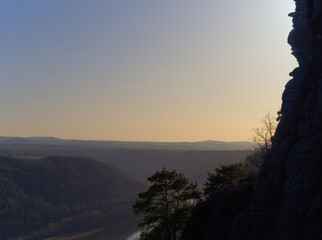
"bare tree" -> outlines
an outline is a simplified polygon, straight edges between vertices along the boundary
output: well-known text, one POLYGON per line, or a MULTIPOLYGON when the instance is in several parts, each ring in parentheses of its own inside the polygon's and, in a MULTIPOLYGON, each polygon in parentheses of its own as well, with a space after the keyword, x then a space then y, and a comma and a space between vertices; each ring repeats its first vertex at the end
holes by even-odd
POLYGON ((280 111, 276 113, 278 114, 277 118, 273 117, 270 112, 267 113, 265 117, 261 120, 261 126, 252 130, 254 134, 251 139, 254 143, 258 144, 258 146, 254 151, 254 152, 246 157, 245 163, 249 165, 251 165, 257 168, 259 168, 262 164, 265 158, 271 147, 272 143, 272 141, 274 137, 278 122, 280 119, 281 115, 280 111))
POLYGON ((258 144, 260 148, 263 148, 266 152, 271 148, 271 144, 276 131, 277 123, 276 118, 272 117, 269 111, 266 116, 261 120, 261 126, 257 128, 253 129, 254 134, 252 138, 253 142, 258 144))

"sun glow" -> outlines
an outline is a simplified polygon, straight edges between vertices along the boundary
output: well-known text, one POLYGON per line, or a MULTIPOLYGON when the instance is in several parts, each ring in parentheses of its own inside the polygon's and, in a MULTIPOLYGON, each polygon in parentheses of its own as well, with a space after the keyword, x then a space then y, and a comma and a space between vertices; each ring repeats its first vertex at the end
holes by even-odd
POLYGON ((33 6, 23 2, 17 5, 5 0, 7 6, 0 6, 0 28, 4 29, 0 61, 1 71, 0 109, 2 113, 0 134, 10 136, 54 136, 64 138, 127 140, 180 141, 195 141, 208 139, 232 141, 237 140, 247 140, 261 119, 269 111, 274 112, 280 108, 282 91, 289 78, 288 74, 296 64, 286 40, 292 24, 287 14, 295 9, 292 0, 273 0, 269 1, 247 0, 216 1, 207 0, 202 3, 190 0, 180 1, 119 1, 71 1, 52 1, 49 9, 46 1, 38 1, 33 6))

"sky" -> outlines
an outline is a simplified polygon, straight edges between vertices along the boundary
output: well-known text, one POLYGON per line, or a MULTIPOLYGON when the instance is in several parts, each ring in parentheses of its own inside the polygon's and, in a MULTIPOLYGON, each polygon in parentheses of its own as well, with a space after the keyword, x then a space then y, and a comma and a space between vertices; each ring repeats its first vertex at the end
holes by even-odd
POLYGON ((285 84, 290 80, 289 73, 297 64, 287 43, 287 36, 292 27, 291 19, 287 15, 294 10, 294 2, 290 0, 229 0, 225 1, 219 0, 121 0, 2 0, 0 4, 0 136, 51 136, 69 139, 144 141, 201 141, 205 140, 246 141, 252 136, 252 130, 260 125, 260 121, 269 111, 274 115, 281 105, 281 97, 285 84))

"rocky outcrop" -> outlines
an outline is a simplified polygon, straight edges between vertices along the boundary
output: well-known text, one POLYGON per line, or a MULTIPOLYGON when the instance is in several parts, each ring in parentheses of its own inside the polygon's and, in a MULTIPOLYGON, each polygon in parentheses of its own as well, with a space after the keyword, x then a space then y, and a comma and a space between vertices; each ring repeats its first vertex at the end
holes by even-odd
MULTIPOLYGON (((208 200, 197 205, 194 210, 190 218, 182 235, 181 240, 196 240, 219 239, 226 239, 231 233, 231 227, 233 219, 249 204, 253 193, 253 186, 252 182, 247 184, 243 184, 239 186, 233 186, 220 192, 213 194, 208 200)), ((238 225, 238 221, 234 224, 238 225)))
POLYGON ((282 115, 270 152, 262 167, 255 184, 255 196, 250 205, 237 219, 243 219, 244 224, 237 230, 238 234, 232 239, 302 239, 322 239, 322 0, 296 0, 296 12, 289 15, 293 18, 294 28, 289 36, 289 42, 292 47, 293 55, 297 58, 299 65, 290 75, 294 78, 287 83, 283 94, 282 115))
MULTIPOLYGON (((294 78, 287 83, 283 95, 282 116, 273 141, 272 147, 261 169, 254 186, 254 195, 252 201, 241 213, 237 213, 232 223, 226 222, 224 229, 229 230, 229 234, 205 236, 199 233, 200 238, 194 238, 201 240, 215 239, 254 240, 266 239, 283 240, 309 240, 322 239, 322 0, 296 0, 296 12, 289 15, 293 18, 293 28, 289 36, 289 42, 292 47, 293 54, 298 61, 299 65, 290 75, 294 78)), ((219 224, 220 215, 212 215, 212 228, 216 228, 215 224, 219 224)), ((214 201, 213 208, 222 208, 220 204, 216 206, 214 201)), ((207 229, 199 228, 200 231, 209 231, 208 226, 207 229)), ((196 232, 193 236, 198 236, 196 232)))

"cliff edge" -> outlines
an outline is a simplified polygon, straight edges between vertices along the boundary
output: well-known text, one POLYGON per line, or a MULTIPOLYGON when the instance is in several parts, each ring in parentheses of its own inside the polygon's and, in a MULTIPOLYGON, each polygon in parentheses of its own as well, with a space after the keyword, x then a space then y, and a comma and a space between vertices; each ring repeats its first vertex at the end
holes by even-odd
MULTIPOLYGON (((250 203, 245 209, 238 213, 229 223, 229 232, 223 238, 213 235, 197 239, 229 239, 248 240, 271 239, 279 240, 314 239, 322 239, 322 100, 322 0, 296 0, 296 11, 290 14, 293 19, 293 29, 290 34, 288 41, 297 60, 299 65, 290 75, 294 78, 287 83, 283 94, 282 117, 276 132, 271 149, 261 169, 254 186, 254 194, 250 203)), ((211 216, 219 220, 224 216, 219 214, 211 216)))

